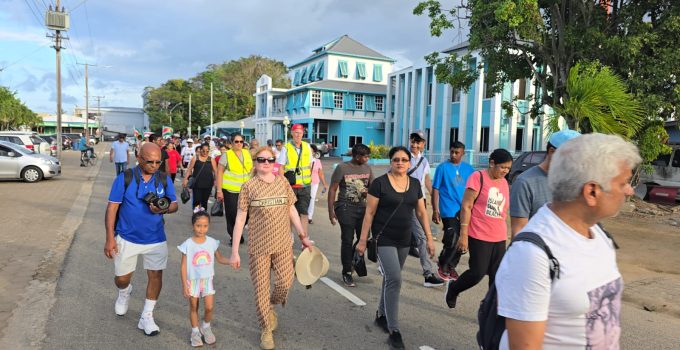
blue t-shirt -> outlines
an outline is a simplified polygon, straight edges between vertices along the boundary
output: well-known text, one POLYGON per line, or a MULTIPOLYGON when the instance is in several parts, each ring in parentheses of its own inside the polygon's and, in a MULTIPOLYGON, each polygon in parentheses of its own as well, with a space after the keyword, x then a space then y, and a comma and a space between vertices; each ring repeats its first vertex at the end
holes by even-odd
POLYGON ((460 209, 466 187, 467 179, 474 171, 473 167, 465 162, 461 162, 458 166, 449 161, 447 161, 437 166, 432 186, 439 191, 439 202, 440 216, 443 218, 454 218, 460 209))
POLYGON ((80 139, 79 146, 79 150, 84 151, 90 148, 84 136, 80 139))
POLYGON ((138 173, 140 178, 140 182, 138 187, 135 179, 134 174, 124 194, 124 173, 119 174, 114 181, 109 196, 109 201, 115 203, 120 203, 118 217, 118 221, 115 228, 115 233, 121 235, 121 237, 127 241, 138 244, 152 244, 166 241, 166 237, 164 229, 163 214, 155 214, 149 209, 149 205, 143 201, 144 196, 149 192, 154 192, 160 197, 168 197, 172 202, 176 202, 175 190, 171 178, 167 175, 167 185, 164 189, 162 182, 156 179, 158 173, 153 175, 146 183, 138 166, 131 170, 138 173))

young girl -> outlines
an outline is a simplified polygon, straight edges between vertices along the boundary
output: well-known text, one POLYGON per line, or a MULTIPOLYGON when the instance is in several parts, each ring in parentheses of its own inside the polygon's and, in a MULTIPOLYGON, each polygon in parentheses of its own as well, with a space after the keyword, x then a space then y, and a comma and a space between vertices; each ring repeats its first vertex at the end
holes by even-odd
POLYGON ((215 291, 213 287, 214 265, 214 260, 222 264, 229 264, 228 259, 222 256, 218 250, 219 242, 206 234, 209 228, 209 214, 202 208, 197 206, 192 217, 193 231, 193 236, 182 243, 178 248, 182 252, 181 269, 181 280, 184 297, 190 300, 190 319, 192 330, 190 340, 193 347, 203 346, 203 341, 208 344, 213 344, 217 341, 209 325, 212 318, 213 298, 215 291), (202 296, 204 300, 204 318, 200 331, 198 325, 198 316, 199 300, 202 296))

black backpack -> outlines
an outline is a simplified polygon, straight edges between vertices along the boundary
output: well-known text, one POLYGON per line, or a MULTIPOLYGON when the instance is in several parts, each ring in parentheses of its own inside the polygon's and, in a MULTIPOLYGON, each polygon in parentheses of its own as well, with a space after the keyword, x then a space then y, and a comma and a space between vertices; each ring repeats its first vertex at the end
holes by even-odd
MULTIPOLYGON (((502 335, 505 330, 505 317, 498 315, 497 311, 498 305, 497 291, 495 283, 490 285, 489 289, 478 310, 478 318, 479 330, 476 336, 479 347, 484 350, 495 350, 499 349, 500 342, 502 335)), ((560 268, 558 260, 554 257, 550 249, 538 234, 531 232, 521 232, 512 239, 511 246, 513 242, 520 241, 531 242, 543 250, 546 254, 550 262, 550 278, 553 282, 555 278, 559 278, 560 268)))

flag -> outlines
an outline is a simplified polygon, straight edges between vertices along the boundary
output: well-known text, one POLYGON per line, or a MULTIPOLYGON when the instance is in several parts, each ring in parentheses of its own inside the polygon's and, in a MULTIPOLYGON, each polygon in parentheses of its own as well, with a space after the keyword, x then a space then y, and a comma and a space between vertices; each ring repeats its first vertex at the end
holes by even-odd
POLYGON ((162 138, 165 138, 172 137, 172 135, 174 131, 172 127, 167 126, 163 126, 162 131, 162 138))
POLYGON ((137 130, 135 126, 134 128, 133 126, 134 134, 135 139, 137 139, 140 134, 139 130, 137 130))

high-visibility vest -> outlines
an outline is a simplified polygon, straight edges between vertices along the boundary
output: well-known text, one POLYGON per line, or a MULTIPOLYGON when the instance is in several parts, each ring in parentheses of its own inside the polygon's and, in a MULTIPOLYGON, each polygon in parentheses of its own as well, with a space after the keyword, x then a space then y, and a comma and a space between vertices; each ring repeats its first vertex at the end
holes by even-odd
MULTIPOLYGON (((296 185, 308 186, 311 182, 311 149, 308 143, 302 141, 301 146, 299 168, 299 173, 296 172, 296 185)), ((295 171, 298 163, 298 150, 291 142, 285 145, 287 151, 286 154, 287 162, 285 166, 285 171, 295 171)))
POLYGON ((222 188, 232 193, 240 193, 243 183, 250 179, 250 173, 253 167, 252 158, 247 150, 242 151, 243 163, 233 150, 227 150, 226 154, 227 166, 224 170, 222 181, 222 188))

